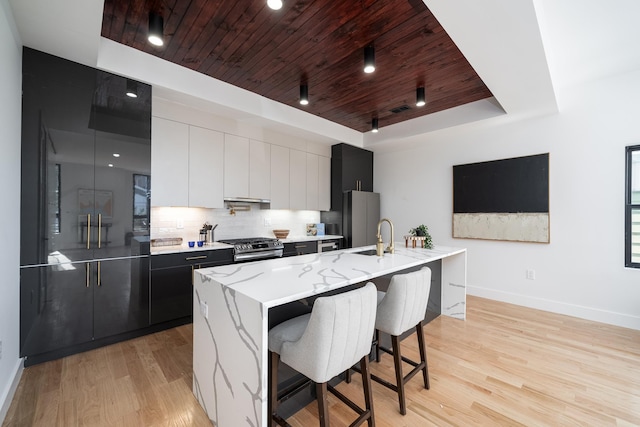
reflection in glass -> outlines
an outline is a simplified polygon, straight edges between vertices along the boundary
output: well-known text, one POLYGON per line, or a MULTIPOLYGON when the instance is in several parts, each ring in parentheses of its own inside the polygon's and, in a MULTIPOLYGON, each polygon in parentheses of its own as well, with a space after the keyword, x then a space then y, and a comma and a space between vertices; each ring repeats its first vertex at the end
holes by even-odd
POLYGON ((150 179, 149 175, 135 174, 133 176, 133 232, 149 232, 150 214, 150 179))

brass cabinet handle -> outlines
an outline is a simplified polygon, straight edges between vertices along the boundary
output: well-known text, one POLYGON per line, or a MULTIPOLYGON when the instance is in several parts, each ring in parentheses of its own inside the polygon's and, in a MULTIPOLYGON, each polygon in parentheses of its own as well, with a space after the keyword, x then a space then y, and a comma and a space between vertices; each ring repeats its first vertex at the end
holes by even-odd
POLYGON ((97 286, 100 287, 101 285, 101 261, 98 261, 97 264, 97 286))
POLYGON ((87 289, 90 285, 90 263, 85 263, 86 281, 85 285, 86 285, 87 289))
POLYGON ((196 256, 192 257, 187 257, 184 259, 188 261, 192 260, 205 259, 208 257, 206 256, 196 256))
POLYGON ((101 232, 102 216, 100 213, 98 216, 98 248, 101 248, 101 232))
POLYGON ((90 249, 90 238, 91 220, 91 215, 89 214, 87 214, 87 249, 90 249))

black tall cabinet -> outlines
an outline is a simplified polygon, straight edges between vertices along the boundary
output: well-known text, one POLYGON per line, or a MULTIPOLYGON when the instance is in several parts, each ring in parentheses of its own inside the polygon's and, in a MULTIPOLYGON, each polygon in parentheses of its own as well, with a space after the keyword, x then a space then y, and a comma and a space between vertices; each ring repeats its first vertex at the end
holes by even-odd
POLYGON ((27 364, 72 353, 94 342, 149 326, 148 278, 132 275, 132 264, 149 253, 131 254, 132 237, 149 236, 151 120, 151 86, 26 48, 23 54, 23 79, 21 217, 21 355, 27 357, 27 364), (127 89, 136 93, 137 97, 126 96, 127 89))
MULTIPOLYGON (((331 211, 321 213, 321 221, 329 226, 330 234, 345 235, 345 247, 351 247, 350 240, 345 233, 349 232, 350 227, 344 224, 345 209, 344 202, 345 193, 351 191, 373 192, 373 152, 347 144, 341 143, 332 146, 331 169, 331 211)), ((350 217, 349 221, 354 218, 350 217)))

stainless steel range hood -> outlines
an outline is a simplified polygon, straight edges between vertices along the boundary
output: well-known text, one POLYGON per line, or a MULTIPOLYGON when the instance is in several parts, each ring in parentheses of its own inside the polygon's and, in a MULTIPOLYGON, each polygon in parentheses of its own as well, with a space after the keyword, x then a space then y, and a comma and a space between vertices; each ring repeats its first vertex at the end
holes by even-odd
POLYGON ((224 197, 224 202, 228 202, 249 203, 270 204, 270 200, 268 199, 251 198, 239 197, 224 197))
POLYGON ((249 198, 241 197, 225 197, 224 200, 226 209, 229 209, 231 214, 234 215, 238 211, 250 211, 254 205, 258 209, 270 209, 270 200, 268 199, 249 198))

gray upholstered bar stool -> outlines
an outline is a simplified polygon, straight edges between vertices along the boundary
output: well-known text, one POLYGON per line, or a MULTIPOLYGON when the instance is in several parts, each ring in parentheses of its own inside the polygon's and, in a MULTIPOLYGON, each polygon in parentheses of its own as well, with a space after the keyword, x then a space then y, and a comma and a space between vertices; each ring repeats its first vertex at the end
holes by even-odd
POLYGON ((350 426, 357 426, 367 421, 369 426, 375 426, 368 358, 371 348, 371 339, 374 329, 377 303, 375 284, 369 283, 362 288, 328 297, 321 297, 316 299, 311 313, 294 318, 277 325, 269 331, 269 413, 270 425, 288 425, 277 413, 278 403, 277 376, 279 359, 314 382, 316 386, 320 425, 329 427, 329 417, 326 396, 328 390, 360 415, 350 426), (363 385, 366 409, 362 409, 328 384, 330 380, 359 361, 363 376, 363 385))
MULTIPOLYGON (((394 361, 396 384, 391 383, 371 373, 371 379, 397 392, 401 414, 406 415, 405 383, 422 370, 425 388, 429 389, 429 381, 427 361, 423 330, 423 321, 425 316, 431 285, 431 271, 427 266, 417 271, 405 274, 397 274, 392 277, 387 292, 378 292, 378 308, 376 318, 376 335, 375 339, 376 361, 380 361, 380 350, 393 355, 394 361), (399 336, 414 327, 417 335, 420 358, 420 364, 401 355, 399 336), (380 331, 391 335, 392 350, 380 346, 380 331), (403 376, 402 365, 403 361, 414 367, 406 376, 403 376)), ((347 382, 351 381, 349 371, 347 371, 347 382)))

